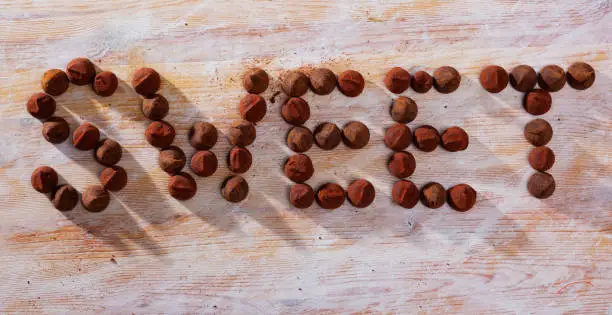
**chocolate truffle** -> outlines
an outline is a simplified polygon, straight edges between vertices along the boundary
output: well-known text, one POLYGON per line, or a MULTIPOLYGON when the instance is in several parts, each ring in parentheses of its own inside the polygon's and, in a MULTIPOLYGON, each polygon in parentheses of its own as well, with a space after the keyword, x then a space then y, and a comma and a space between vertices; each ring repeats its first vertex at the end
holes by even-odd
POLYGON ((309 81, 308 77, 301 72, 296 70, 292 70, 283 73, 280 78, 281 82, 281 88, 285 94, 291 97, 299 97, 303 95, 308 91, 309 85, 309 81))
POLYGON ((375 197, 375 190, 373 185, 368 181, 363 179, 359 179, 349 184, 347 191, 347 196, 350 203, 354 206, 358 208, 364 208, 370 205, 374 201, 375 197))
POLYGON ((214 147, 217 142, 218 136, 218 132, 216 128, 213 124, 206 122, 200 122, 194 124, 190 129, 188 135, 189 142, 192 147, 198 150, 208 150, 214 147))
POLYGON ((318 188, 316 195, 316 199, 318 204, 324 209, 332 210, 340 207, 344 203, 345 199, 345 192, 341 186, 337 184, 333 183, 327 183, 318 188))
POLYGON ((44 119, 48 118, 52 116, 56 109, 56 104, 55 100, 51 96, 41 92, 33 94, 28 100, 26 107, 28 112, 34 117, 40 119, 44 119))
POLYGON ((424 125, 415 129, 413 134, 414 136, 414 143, 417 148, 422 151, 426 152, 430 152, 434 151, 440 142, 440 136, 437 130, 433 127, 428 125, 424 125))
POLYGON ((148 97, 153 96, 159 89, 161 85, 161 78, 158 72, 151 68, 144 67, 139 69, 133 74, 132 81, 132 85, 136 92, 141 95, 148 97))
POLYGON ((359 72, 352 70, 348 70, 341 73, 338 78, 338 87, 341 92, 346 96, 351 97, 355 97, 361 94, 364 89, 365 85, 365 81, 363 77, 359 72))
POLYGON ((475 190, 470 186, 466 184, 459 184, 452 187, 448 190, 448 202, 451 207, 457 211, 464 212, 470 210, 474 205, 476 201, 477 194, 475 190))
POLYGON ((342 138, 345 145, 352 149, 359 149, 364 147, 368 144, 370 137, 369 129, 361 122, 354 121, 350 122, 343 127, 342 134, 342 138))
POLYGON ((93 80, 96 74, 95 66, 89 59, 85 58, 77 58, 70 61, 67 66, 66 72, 70 81, 71 82, 77 85, 86 85, 92 83, 93 80))
POLYGON ((467 133, 463 129, 459 127, 454 126, 449 128, 444 131, 441 137, 441 143, 444 149, 451 152, 463 151, 468 148, 469 142, 469 137, 467 133))
POLYGON ((329 122, 325 122, 318 125, 315 130, 314 135, 314 139, 316 143, 321 149, 326 150, 331 150, 338 146, 342 139, 341 133, 339 129, 335 124, 329 122))
POLYGON ((498 93, 502 91, 507 86, 509 79, 508 74, 505 69, 499 66, 495 65, 491 65, 486 67, 481 71, 479 79, 482 87, 486 90, 491 93, 498 93))
POLYGON ((245 89, 248 93, 255 94, 263 93, 267 89, 269 85, 269 77, 267 73, 263 69, 257 68, 253 68, 244 73, 243 80, 243 85, 245 89))
POLYGON ((567 81, 570 86, 575 89, 580 90, 584 90, 592 86, 595 80, 595 71, 589 64, 582 62, 576 62, 569 67, 567 73, 567 81))
POLYGON ((566 78, 565 71, 560 67, 556 65, 547 65, 541 69, 538 75, 538 83, 541 88, 550 92, 554 92, 558 91, 562 89, 566 82, 566 78))
POLYGON ((297 126, 292 128, 287 135, 286 141, 289 148, 294 151, 300 153, 308 151, 312 147, 314 140, 313 136, 310 130, 304 127, 299 127, 297 126))
POLYGON ((54 96, 58 96, 64 93, 68 89, 69 85, 69 80, 68 76, 64 71, 57 69, 50 69, 44 73, 41 83, 42 89, 48 94, 54 96))
POLYGON ((142 101, 141 110, 145 117, 151 120, 161 120, 168 114, 169 110, 169 104, 166 98, 159 94, 155 94, 149 98, 144 98, 142 101))
POLYGON ((314 168, 311 159, 307 155, 301 154, 290 156, 287 160, 284 167, 284 172, 287 177, 291 180, 297 183, 301 183, 306 181, 311 178, 314 173, 314 168))
POLYGON ((81 197, 81 203, 85 209, 91 212, 100 212, 106 209, 110 202, 110 195, 106 189, 99 185, 94 185, 86 188, 81 197))
POLYGON ((70 135, 70 129, 68 124, 63 118, 59 117, 51 117, 43 123, 42 130, 42 134, 45 139, 49 142, 55 144, 61 143, 65 141, 70 135))
POLYGON ((233 145, 245 147, 251 144, 255 141, 256 137, 256 129, 254 125, 250 122, 244 120, 234 121, 228 133, 229 142, 233 145))
POLYGON ((395 152, 391 157, 388 162, 388 168, 390 173, 395 176, 399 178, 404 178, 410 176, 414 173, 416 166, 416 162, 414 156, 408 152, 403 151, 401 152, 395 152))
POLYGON ((256 123, 263 119, 265 115, 267 110, 267 106, 265 100, 260 96, 256 94, 248 94, 244 97, 243 97, 239 104, 239 111, 242 118, 253 123, 256 123))
POLYGON ((34 170, 31 176, 31 184, 33 188, 37 191, 41 193, 49 193, 55 190, 58 183, 58 175, 54 169, 50 167, 46 166, 41 166, 34 170))
POLYGON ((154 121, 150 123, 145 131, 145 137, 148 142, 153 146, 159 148, 165 148, 171 145, 175 137, 175 129, 169 124, 163 121, 154 121))
POLYGON ((549 197, 554 193, 556 186, 554 178, 550 174, 542 172, 537 172, 530 177, 528 181, 527 188, 530 194, 535 197, 539 199, 545 199, 549 197))
POLYGON ((121 145, 117 142, 111 139, 104 139, 98 143, 95 152, 95 159, 101 164, 107 166, 111 166, 117 164, 121 160, 123 151, 121 145))
POLYGON ((197 184, 193 177, 186 173, 182 172, 171 177, 168 183, 168 191, 172 197, 178 200, 187 200, 192 198, 196 194, 197 190, 197 184))
POLYGON ((90 150, 94 149, 97 145, 100 137, 100 133, 97 127, 87 122, 85 122, 76 129, 73 134, 73 144, 76 149, 84 151, 90 150))
POLYGON ((392 102, 392 106, 391 104, 390 114, 393 120, 400 123, 408 123, 413 121, 416 117, 418 112, 418 108, 416 103, 412 98, 401 96, 392 102))
POLYGON ((293 125, 298 126, 304 124, 310 117, 310 109, 309 105, 306 101, 301 98, 296 97, 292 97, 285 102, 282 106, 281 111, 281 115, 286 122, 293 125))
POLYGON ((401 180, 396 182, 393 186, 392 191, 392 198, 393 202, 404 208, 411 209, 416 205, 419 200, 420 196, 419 190, 415 184, 411 181, 407 180, 401 180))
POLYGON ((435 70, 433 77, 434 81, 433 84, 436 90, 441 93, 446 94, 454 92, 459 86, 461 81, 461 77, 459 73, 455 68, 448 66, 444 66, 435 70))
POLYGON ((247 197, 249 192, 249 188, 248 184, 246 180, 240 176, 236 175, 228 178, 224 182, 222 186, 221 193, 224 198, 229 202, 236 203, 242 201, 247 197))
POLYGON ((315 194, 313 190, 309 185, 305 184, 296 184, 291 187, 289 195, 289 200, 291 205, 296 208, 300 209, 304 209, 310 207, 313 203, 315 198, 315 194))
POLYGON ((526 125, 524 131, 524 135, 528 142, 535 146, 542 146, 547 144, 552 138, 553 134, 553 130, 550 124, 546 121, 542 119, 534 119, 526 125))
POLYGON ((57 210, 64 211, 69 211, 73 209, 77 204, 79 200, 79 196, 77 190, 70 185, 66 184, 58 187, 53 194, 51 198, 52 203, 57 210))
POLYGON ((540 89, 535 89, 525 94, 523 102, 524 107, 527 112, 533 115, 541 115, 548 112, 551 107, 552 103, 552 99, 550 93, 544 90, 540 89))
POLYGON ((126 170, 119 166, 115 165, 110 167, 105 168, 100 174, 99 179, 102 186, 106 189, 110 191, 119 191, 123 189, 127 184, 128 178, 126 170))
POLYGON ((105 97, 112 95, 116 90, 118 86, 118 80, 115 74, 109 71, 104 71, 97 74, 94 79, 92 86, 95 93, 100 96, 105 97))
POLYGON ((425 93, 429 91, 433 85, 433 79, 427 72, 423 71, 417 71, 414 75, 411 80, 411 86, 414 91, 418 93, 425 93))
POLYGON ((211 176, 216 172, 218 165, 218 161, 216 156, 213 152, 204 150, 203 151, 199 151, 195 153, 192 157, 191 162, 191 168, 194 173, 199 176, 203 177, 207 177, 211 176))
POLYGON ((411 77, 409 72, 404 69, 400 67, 395 67, 388 71, 384 79, 384 82, 387 89, 393 93, 398 94, 402 93, 408 89, 410 85, 411 77))
POLYGON ((537 74, 533 68, 527 65, 520 65, 513 68, 509 76, 509 81, 513 88, 518 91, 526 93, 532 90, 535 86, 537 82, 537 74))
POLYGON ((540 146, 532 149, 528 156, 528 160, 533 169, 543 172, 549 170, 553 165, 555 161, 555 156, 553 151, 549 148, 545 146, 540 146))
POLYGON ((337 84, 337 79, 335 74, 330 70, 326 68, 315 68, 309 73, 310 86, 313 92, 318 95, 328 95, 333 91, 337 84))
POLYGON ((228 163, 228 167, 231 172, 238 173, 243 173, 247 172, 250 168, 252 164, 252 154, 245 148, 235 146, 231 149, 229 153, 227 163, 228 163))
POLYGON ((384 138, 384 142, 387 147, 395 151, 399 151, 403 150, 409 146, 412 139, 411 131, 405 124, 395 123, 390 127, 386 129, 384 138))
POLYGON ((425 185, 421 190, 421 201, 427 208, 435 209, 439 208, 445 204, 446 200, 446 192, 443 186, 438 183, 432 182, 425 185))
POLYGON ((174 146, 169 147, 161 150, 158 157, 158 163, 161 169, 165 172, 169 174, 174 174, 178 173, 182 170, 186 163, 186 156, 182 149, 178 147, 174 146))

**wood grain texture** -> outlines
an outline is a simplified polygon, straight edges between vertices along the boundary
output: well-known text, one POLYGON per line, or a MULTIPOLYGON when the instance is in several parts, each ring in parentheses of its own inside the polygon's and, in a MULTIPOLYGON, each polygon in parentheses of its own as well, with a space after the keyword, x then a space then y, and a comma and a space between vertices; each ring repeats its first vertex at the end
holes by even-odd
MULTIPOLYGON (((612 4, 607 0, 545 1, 359 1, 347 0, 325 1, 87 1, 1 1, 0 20, 0 176, 0 313, 71 313, 294 313, 317 314, 356 313, 610 313, 612 297, 612 87, 612 4), (305 95, 313 110, 308 128, 326 120, 342 125, 351 120, 363 120, 372 130, 371 144, 359 151, 341 147, 329 153, 314 148, 309 151, 317 172, 309 182, 313 187, 332 180, 346 187, 354 178, 365 177, 376 186, 377 197, 372 207, 358 210, 347 204, 336 211, 290 209, 287 200, 288 180, 282 175, 281 164, 290 153, 283 142, 288 127, 278 113, 285 95, 277 95, 259 129, 253 149, 254 167, 245 175, 253 191, 244 203, 232 206, 219 197, 219 185, 229 173, 224 163, 213 177, 197 179, 199 189, 195 199, 182 203, 170 198, 166 186, 169 177, 157 167, 157 152, 145 142, 143 135, 147 122, 138 109, 139 98, 127 83, 134 70, 143 65, 154 67, 164 76, 161 92, 172 104, 168 119, 178 130, 176 143, 192 156, 186 137, 188 128, 198 120, 212 121, 223 133, 237 116, 237 103, 244 94, 239 77, 248 66, 263 66, 274 78, 273 85, 264 95, 269 101, 279 89, 277 78, 283 69, 324 65, 336 72, 355 68, 368 80, 363 96, 350 100, 336 90, 329 96, 305 95), (60 213, 28 184, 31 172, 40 165, 49 165, 80 191, 96 182, 100 169, 89 152, 76 151, 68 142, 53 146, 40 136, 41 123, 25 112, 26 98, 40 90, 40 77, 48 68, 63 68, 71 58, 87 55, 102 69, 114 71, 121 80, 118 92, 110 98, 98 98, 89 88, 73 86, 58 99, 58 114, 68 120, 73 130, 81 121, 90 121, 124 146, 126 153, 120 164, 129 172, 129 184, 123 191, 113 194, 110 208, 100 214, 87 213, 80 205, 72 212, 60 213), (410 211, 391 204, 390 193, 394 180, 384 166, 390 152, 381 141, 384 128, 392 123, 387 111, 392 97, 381 83, 385 72, 392 66, 431 71, 442 65, 454 65, 463 76, 460 89, 451 94, 405 92, 419 103, 419 114, 411 129, 426 123, 441 129, 458 124, 469 133, 471 142, 468 151, 422 153, 410 147, 418 163, 412 180, 420 186, 433 179, 448 187, 465 181, 479 192, 477 207, 466 213, 458 213, 445 206, 435 211, 419 205, 410 211), (598 71, 594 87, 583 92, 566 87, 553 95, 553 108, 545 116, 556 132, 550 145, 558 160, 551 171, 557 182, 557 192, 548 200, 535 200, 526 192, 526 181, 532 172, 526 159, 531 146, 522 138, 523 126, 532 118, 521 109, 521 94, 509 88, 496 95, 486 93, 476 80, 481 67, 495 63, 508 69, 523 63, 538 69, 549 63, 567 68, 573 61, 587 61, 598 71)), ((222 161, 230 147, 224 135, 213 150, 222 161)))

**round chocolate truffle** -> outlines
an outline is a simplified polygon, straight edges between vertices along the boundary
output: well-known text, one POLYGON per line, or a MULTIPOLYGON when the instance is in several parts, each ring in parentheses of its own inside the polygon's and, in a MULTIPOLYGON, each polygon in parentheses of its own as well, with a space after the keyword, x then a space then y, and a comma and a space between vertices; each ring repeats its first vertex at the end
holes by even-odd
POLYGON ((282 106, 281 111, 281 115, 286 122, 293 125, 298 126, 304 124, 310 117, 310 109, 309 105, 306 101, 301 98, 296 97, 292 97, 285 102, 282 106))
POLYGON ((445 204, 446 200, 446 192, 443 186, 438 183, 432 182, 425 185, 421 190, 421 201, 427 208, 435 209, 439 208, 445 204))
POLYGON ((546 121, 542 119, 534 119, 528 123, 525 127, 524 131, 524 135, 528 142, 535 146, 542 146, 547 144, 552 138, 553 134, 553 130, 550 124, 546 121))
POLYGON ((366 125, 360 122, 354 121, 350 122, 343 127, 342 134, 342 138, 345 145, 352 149, 359 149, 365 147, 368 143, 370 138, 370 134, 369 130, 366 125))
POLYGON ((91 212, 100 212, 106 209, 110 202, 110 195, 106 189, 99 185, 94 185, 86 188, 81 197, 81 203, 85 209, 91 212))
POLYGON ((76 206, 79 200, 79 195, 76 189, 70 185, 66 184, 58 187, 53 194, 51 199, 52 203, 57 210, 64 211, 68 211, 73 210, 76 206))
POLYGON ((159 94, 155 94, 149 98, 143 98, 141 108, 141 110, 145 117, 151 120, 161 120, 168 114, 169 110, 169 104, 166 98, 159 94))
POLYGON ((338 80, 338 87, 341 92, 346 96, 351 97, 355 97, 359 95, 363 92, 365 85, 365 81, 363 77, 359 72, 352 70, 346 70, 339 75, 338 80))
POLYGON ((221 193, 224 198, 228 201, 234 203, 243 201, 247 197, 249 192, 249 188, 248 184, 246 180, 240 176, 236 175, 228 178, 224 182, 222 186, 221 193))
POLYGON ((392 198, 394 202, 404 208, 411 209, 416 205, 419 200, 420 195, 418 187, 411 181, 407 180, 400 180, 393 185, 392 192, 392 198))
POLYGON ((399 151, 403 150, 409 146, 412 139, 411 131, 405 124, 395 123, 390 127, 386 129, 384 138, 384 142, 387 147, 395 151, 399 151))
POLYGON ((104 71, 97 74, 94 79, 92 87, 95 93, 100 96, 106 97, 112 95, 116 90, 118 86, 118 80, 116 76, 113 72, 108 71, 104 71))
POLYGON ((251 144, 255 141, 256 137, 256 129, 253 123, 244 120, 234 121, 228 133, 229 142, 233 145, 245 147, 251 144))
POLYGON ((255 94, 263 93, 267 89, 269 85, 269 77, 267 73, 263 69, 257 68, 251 68, 244 74, 243 79, 243 85, 245 89, 248 93, 255 94))
POLYGON ((161 150, 158 157, 158 163, 161 169, 165 172, 169 174, 174 174, 178 173, 182 170, 186 163, 186 156, 182 149, 178 147, 174 146, 169 147, 161 150))
POLYGON ((524 107, 527 112, 533 115, 541 115, 549 111, 551 107, 552 103, 552 98, 549 92, 541 89, 535 89, 525 94, 523 102, 524 107))
POLYGON ((99 179, 102 186, 106 189, 110 191, 120 191, 126 186, 128 181, 128 177, 126 171, 120 166, 115 165, 105 168, 100 174, 99 179))
POLYGON ((132 85, 136 92, 141 95, 148 97, 153 96, 159 89, 161 85, 161 78, 158 72, 151 68, 144 67, 137 70, 132 77, 132 85))
POLYGON ((265 100, 260 96, 256 94, 248 94, 244 97, 243 97, 239 104, 239 111, 242 118, 253 123, 256 123, 263 119, 265 115, 267 110, 267 106, 265 100))
POLYGON ((469 210, 473 207, 476 202, 477 193, 472 187, 466 184, 459 184, 452 187, 448 190, 448 202, 451 207, 457 211, 464 212, 469 210))
POLYGON ((338 146, 342 139, 342 135, 339 129, 335 124, 329 122, 325 122, 320 124, 315 128, 314 135, 314 139, 316 143, 321 149, 326 150, 331 150, 338 146))
POLYGON ((542 172, 539 172, 532 174, 528 181, 527 188, 530 194, 535 197, 539 199, 545 199, 549 197, 554 193, 556 186, 553 176, 547 173, 542 172))
POLYGON ((535 170, 543 172, 549 170, 553 165, 555 161, 555 156, 553 151, 549 148, 545 146, 540 146, 532 149, 529 154, 528 159, 529 163, 535 170))
POLYGON ((154 121, 150 123, 145 131, 145 137, 148 142, 153 146, 159 148, 165 148, 171 145, 175 137, 176 132, 173 126, 163 121, 154 121))
POLYGON ((107 166, 111 166, 117 164, 121 160, 123 151, 121 145, 117 142, 111 139, 104 139, 98 143, 95 152, 95 159, 101 164, 107 166))
POLYGON ((412 98, 401 96, 392 102, 392 106, 391 104, 390 114, 393 120, 400 123, 408 123, 413 121, 416 117, 418 112, 418 108, 416 103, 412 98))
POLYGON ((390 173, 395 176, 399 178, 404 178, 410 176, 414 173, 416 166, 416 162, 414 156, 408 152, 403 151, 401 152, 395 152, 391 157, 388 162, 388 168, 390 173))
POLYGON ((335 74, 330 70, 326 68, 315 68, 309 73, 310 86, 313 92, 318 95, 328 95, 333 91, 337 84, 337 78, 335 74))
POLYGON ((309 129, 302 127, 297 126, 292 128, 287 135, 286 141, 289 148, 295 152, 300 153, 308 151, 312 147, 314 140, 313 135, 309 129))
POLYGON ((58 175, 54 169, 48 166, 41 166, 34 170, 31 176, 31 184, 33 188, 37 191, 41 193, 49 193, 55 190, 58 183, 58 175))
POLYGON ((541 88, 550 92, 554 92, 558 91, 562 89, 566 82, 566 78, 565 71, 560 67, 556 65, 547 65, 541 69, 538 75, 538 83, 541 88))
POLYGON ((192 147, 198 150, 208 150, 214 147, 217 142, 218 136, 218 132, 216 128, 213 124, 206 122, 200 122, 194 124, 190 129, 188 135, 189 142, 192 147))
POLYGON ((281 84, 281 88, 285 94, 291 97, 299 97, 303 95, 308 91, 309 85, 309 79, 306 75, 301 72, 296 70, 291 70, 293 71, 288 71, 282 74, 280 78, 281 84))
POLYGON ((313 190, 310 185, 304 184, 296 184, 291 187, 289 195, 289 200, 291 205, 296 208, 300 209, 304 209, 310 207, 313 203, 315 198, 315 194, 313 190))
POLYGON ((66 72, 70 81, 71 82, 77 85, 86 85, 92 83, 96 74, 95 66, 89 59, 85 58, 77 58, 70 61, 67 66, 66 72))
POLYGON ((44 119, 48 118, 52 116, 56 109, 56 103, 53 97, 44 93, 40 92, 34 94, 28 99, 26 107, 28 112, 34 117, 40 119, 44 119))
POLYGON ((168 191, 172 197, 178 200, 187 200, 192 198, 196 194, 197 190, 197 184, 193 177, 187 173, 182 172, 172 176, 168 183, 168 191))
POLYGON ((411 79, 411 86, 414 91, 418 93, 425 93, 429 91, 433 85, 433 79, 427 72, 423 71, 417 71, 413 76, 411 79))
POLYGON ((384 82, 387 89, 393 93, 398 94, 402 93, 408 89, 410 85, 411 77, 409 72, 404 69, 400 67, 395 67, 388 71, 384 79, 384 82))
POLYGON ((192 157, 191 162, 191 168, 194 173, 199 176, 203 177, 207 177, 211 176, 216 172, 218 165, 218 161, 216 156, 213 152, 204 150, 203 151, 199 151, 195 153, 192 157))
POLYGON ((537 82, 537 74, 533 68, 527 65, 520 65, 513 68, 509 76, 509 81, 513 88, 518 91, 526 93, 532 90, 535 86, 537 82))
POLYGON ((422 151, 426 152, 430 152, 434 151, 440 142, 440 136, 437 130, 433 127, 428 125, 424 125, 415 129, 413 134, 414 136, 414 143, 417 148, 422 151))
POLYGON ((64 71, 57 69, 50 69, 44 73, 41 83, 42 89, 48 94, 54 96, 58 96, 64 93, 68 89, 69 85, 69 80, 68 76, 64 71))
POLYGON ((337 184, 333 183, 327 183, 320 186, 316 194, 316 199, 318 204, 324 209, 332 210, 340 207, 344 203, 345 199, 345 192, 341 186, 337 184))
POLYGON ((463 151, 468 148, 469 142, 469 137, 467 133, 463 129, 459 127, 454 126, 449 128, 444 131, 441 137, 441 143, 444 149, 451 152, 463 151))
POLYGON ((459 86, 461 81, 461 77, 459 73, 455 68, 448 66, 444 66, 435 70, 433 77, 434 81, 433 84, 437 91, 441 93, 446 94, 454 92, 459 86))
POLYGON ((570 86, 575 89, 580 90, 584 90, 592 86, 595 80, 595 71, 592 66, 586 63, 582 62, 576 62, 569 67, 567 73, 567 81, 570 86))
POLYGON ((502 91, 507 86, 509 79, 508 74, 505 69, 499 66, 495 65, 491 65, 486 67, 481 71, 479 79, 482 87, 486 90, 491 93, 498 93, 502 91))
POLYGON ((290 156, 287 160, 284 167, 284 172, 287 177, 291 180, 297 183, 302 183, 306 181, 311 178, 314 173, 314 168, 311 159, 307 155, 301 154, 290 156))
POLYGON ((228 167, 231 172, 238 173, 243 173, 247 172, 250 168, 252 164, 252 154, 245 148, 240 147, 236 146, 231 149, 229 153, 227 163, 228 163, 228 167))
POLYGON ((97 127, 87 122, 85 122, 76 129, 73 134, 73 144, 76 149, 84 151, 90 150, 94 149, 97 145, 100 137, 100 133, 97 127))
POLYGON ((42 134, 45 139, 49 142, 55 144, 61 143, 65 141, 70 135, 70 129, 68 124, 63 118, 59 117, 51 117, 43 123, 42 130, 42 134))
POLYGON ((347 189, 347 196, 350 203, 354 206, 358 208, 364 208, 370 205, 374 201, 375 197, 375 190, 373 185, 369 181, 362 179, 358 179, 350 184, 347 189))

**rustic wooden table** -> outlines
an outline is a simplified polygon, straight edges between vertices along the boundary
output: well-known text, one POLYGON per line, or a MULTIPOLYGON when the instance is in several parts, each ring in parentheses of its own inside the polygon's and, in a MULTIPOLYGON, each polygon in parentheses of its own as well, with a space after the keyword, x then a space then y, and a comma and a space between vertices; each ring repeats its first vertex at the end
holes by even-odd
MULTIPOLYGON (((608 313, 612 311, 612 93, 612 3, 608 0, 539 1, 360 1, 348 0, 326 1, 87 1, 1 1, 0 20, 0 232, 0 312, 71 313, 379 313, 608 313), (337 72, 355 68, 367 78, 365 94, 352 100, 336 91, 328 96, 305 95, 313 110, 308 128, 327 120, 341 125, 352 119, 364 121, 372 131, 371 143, 363 150, 308 151, 316 166, 313 187, 330 180, 345 185, 361 176, 374 183, 378 197, 370 208, 358 210, 347 204, 333 212, 320 209, 294 210, 287 203, 288 180, 281 173, 281 163, 290 153, 282 139, 289 126, 280 119, 279 108, 286 96, 276 95, 258 129, 253 168, 245 176, 253 189, 244 204, 230 205, 219 196, 219 185, 229 173, 224 163, 212 178, 198 178, 197 197, 184 203, 171 199, 166 189, 168 176, 157 167, 157 152, 145 142, 143 134, 147 121, 139 111, 139 98, 127 83, 132 73, 143 65, 154 67, 165 77, 161 92, 171 103, 169 121, 178 129, 177 144, 192 155, 185 136, 192 122, 212 121, 223 133, 237 116, 237 102, 245 94, 240 85, 241 72, 252 66, 264 67, 276 79, 264 96, 270 101, 278 89, 277 75, 284 69, 323 65, 337 72), (69 142, 53 146, 40 136, 41 123, 24 111, 27 97, 40 90, 40 77, 48 68, 64 68, 69 59, 87 55, 102 69, 114 71, 122 81, 116 94, 107 98, 96 97, 89 88, 73 86, 58 99, 58 115, 66 118, 73 129, 83 120, 97 124, 106 136, 117 139, 127 151, 119 164, 129 171, 129 185, 113 195, 110 207, 102 213, 89 213, 80 206, 68 213, 60 213, 28 184, 31 172, 40 165, 49 165, 80 191, 97 180, 100 169, 89 152, 76 151, 69 142), (468 151, 422 153, 410 147, 418 163, 412 180, 419 185, 436 179, 446 187, 465 181, 480 192, 475 209, 461 214, 446 206, 434 211, 419 205, 410 211, 391 204, 390 191, 395 179, 386 171, 385 162, 390 153, 381 140, 384 128, 392 123, 387 110, 393 96, 381 84, 385 72, 396 64, 413 71, 448 65, 456 67, 463 76, 460 89, 451 94, 405 92, 419 103, 419 115, 410 128, 426 123, 442 129, 455 124, 467 129, 471 142, 468 151), (546 201, 529 197, 525 182, 532 172, 526 159, 530 146, 522 136, 524 124, 532 118, 521 107, 521 94, 509 88, 495 95, 484 92, 477 80, 481 67, 496 63, 508 69, 523 62, 538 69, 549 63, 566 67, 576 61, 586 61, 597 69, 595 86, 583 92, 566 87, 553 95, 553 109, 544 115, 556 132, 550 145, 558 159, 551 171, 557 182, 556 194, 546 201)), ((222 159, 230 147, 223 134, 213 151, 222 159)))

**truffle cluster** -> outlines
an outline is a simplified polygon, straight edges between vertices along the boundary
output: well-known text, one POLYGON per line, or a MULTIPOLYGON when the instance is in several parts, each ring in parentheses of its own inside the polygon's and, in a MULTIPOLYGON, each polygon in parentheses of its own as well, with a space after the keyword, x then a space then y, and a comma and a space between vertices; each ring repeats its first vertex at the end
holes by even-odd
POLYGON ((458 89, 461 81, 461 77, 459 73, 455 68, 448 66, 443 66, 434 71, 433 77, 424 71, 416 71, 412 77, 408 71, 400 67, 395 67, 388 71, 384 79, 384 83, 388 90, 395 94, 400 94, 407 90, 410 86, 416 93, 425 93, 429 91, 432 86, 440 93, 446 94, 451 93, 458 89))
POLYGON ((477 195, 476 191, 470 186, 466 184, 459 184, 454 186, 447 190, 440 184, 435 182, 428 183, 421 188, 420 193, 417 186, 411 180, 400 180, 394 184, 392 191, 392 198, 394 202, 402 207, 410 209, 414 207, 420 200, 425 207, 435 209, 439 208, 447 202, 454 209, 458 211, 463 212, 470 210, 475 205, 477 195))

